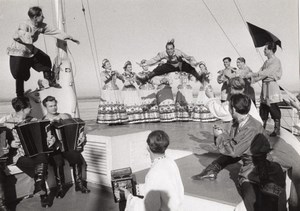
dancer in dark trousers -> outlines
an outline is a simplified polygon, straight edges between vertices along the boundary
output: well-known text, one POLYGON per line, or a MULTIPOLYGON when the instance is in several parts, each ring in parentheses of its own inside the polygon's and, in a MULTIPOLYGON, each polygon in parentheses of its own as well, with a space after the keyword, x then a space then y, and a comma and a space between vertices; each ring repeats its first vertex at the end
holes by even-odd
POLYGON ((179 71, 185 72, 191 74, 198 80, 202 83, 203 83, 205 78, 207 77, 206 74, 199 75, 195 68, 198 64, 194 58, 177 49, 175 49, 174 40, 172 39, 171 41, 167 42, 166 46, 166 50, 158 53, 155 57, 149 60, 144 61, 140 64, 142 67, 147 66, 151 66, 157 64, 159 64, 153 71, 143 77, 139 76, 137 76, 138 81, 142 83, 143 84, 147 82, 147 81, 155 76, 158 76, 163 75, 167 73, 179 71), (164 61, 165 59, 166 63, 160 63, 164 61))
POLYGON ((28 15, 30 19, 20 24, 18 28, 13 37, 13 43, 8 47, 7 51, 10 58, 10 69, 12 75, 16 81, 16 92, 17 96, 24 96, 24 81, 27 81, 30 77, 30 68, 32 68, 39 72, 43 72, 44 78, 48 80, 51 87, 61 88, 59 84, 56 83, 54 72, 51 71, 51 61, 49 56, 45 53, 39 49, 32 44, 37 41, 40 34, 50 35, 58 39, 63 40, 70 40, 78 44, 79 44, 79 41, 74 39, 69 35, 62 31, 61 30, 49 27, 46 23, 43 22, 44 18, 43 13, 40 7, 31 7, 28 12, 28 15))

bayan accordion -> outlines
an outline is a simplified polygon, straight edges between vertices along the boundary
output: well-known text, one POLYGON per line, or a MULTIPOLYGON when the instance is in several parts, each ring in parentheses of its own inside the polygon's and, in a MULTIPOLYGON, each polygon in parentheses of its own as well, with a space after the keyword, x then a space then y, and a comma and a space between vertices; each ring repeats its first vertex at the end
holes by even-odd
POLYGON ((34 156, 40 153, 49 153, 53 151, 52 149, 48 147, 47 140, 47 134, 51 132, 51 128, 50 121, 46 120, 42 120, 40 121, 34 121, 18 124, 15 127, 17 131, 20 141, 25 153, 25 155, 30 156, 34 156))
POLYGON ((84 134, 84 132, 85 122, 79 118, 69 118, 71 119, 66 119, 53 122, 52 125, 55 129, 55 135, 57 139, 57 140, 61 142, 61 151, 79 150, 83 149, 83 145, 81 142, 83 138, 84 134))
POLYGON ((126 167, 128 168, 125 168, 114 170, 111 171, 111 181, 114 198, 115 202, 127 201, 126 200, 123 190, 122 192, 119 188, 124 188, 134 195, 136 195, 135 186, 135 184, 133 178, 132 172, 130 167, 126 167), (117 190, 119 191, 119 195, 115 194, 117 190))
POLYGON ((0 125, 0 162, 5 162, 7 160, 7 156, 6 155, 8 152, 9 147, 8 142, 8 135, 11 134, 11 130, 10 130, 4 126, 0 125))

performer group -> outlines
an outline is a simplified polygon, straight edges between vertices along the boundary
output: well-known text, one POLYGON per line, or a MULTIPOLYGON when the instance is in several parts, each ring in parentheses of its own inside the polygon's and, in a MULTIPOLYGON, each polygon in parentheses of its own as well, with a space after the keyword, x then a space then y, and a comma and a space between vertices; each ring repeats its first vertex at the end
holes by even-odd
MULTIPOLYGON (((149 60, 143 59, 139 64, 142 70, 138 73, 133 72, 132 61, 125 61, 122 72, 114 70, 108 59, 103 59, 100 75, 102 88, 96 123, 113 125, 127 123, 169 122, 182 121, 209 122, 219 120, 231 123, 231 128, 229 133, 217 125, 212 128, 215 139, 214 146, 221 155, 197 175, 192 176, 192 180, 199 181, 206 179, 215 180, 219 172, 228 165, 241 161, 242 165, 239 173, 238 182, 246 211, 269 210, 286 210, 285 196, 285 174, 283 169, 287 169, 292 182, 289 203, 289 211, 300 210, 300 153, 296 150, 297 142, 292 146, 282 140, 275 144, 270 137, 281 137, 280 125, 281 113, 278 104, 282 99, 280 88, 277 82, 282 76, 281 62, 275 55, 278 46, 273 42, 266 42, 264 53, 267 59, 259 72, 253 72, 246 64, 245 58, 239 57, 236 61, 237 68, 231 66, 231 57, 223 58, 224 68, 218 72, 217 82, 222 85, 220 99, 216 97, 210 84, 209 71, 204 61, 198 62, 194 58, 175 48, 174 39, 166 43, 165 49, 149 60), (262 81, 259 110, 256 106, 255 92, 251 84, 262 81), (274 122, 274 130, 268 135, 265 130, 270 115, 274 122), (177 93, 173 97, 171 73, 175 75, 173 79, 178 80, 177 93), (200 86, 197 96, 193 96, 193 89, 191 85, 193 80, 198 81, 200 86), (124 84, 120 89, 117 84, 118 79, 124 84), (148 68, 152 66, 156 67, 152 70, 148 68)), ((20 132, 16 132, 19 125, 39 120, 30 117, 31 107, 29 100, 24 93, 24 82, 30 78, 30 68, 43 72, 51 88, 60 89, 55 71, 51 70, 51 62, 50 57, 33 45, 40 33, 51 35, 62 40, 70 40, 80 44, 77 40, 57 29, 52 29, 43 22, 44 17, 40 7, 31 7, 28 12, 30 20, 20 25, 8 50, 11 72, 16 84, 16 97, 12 99, 13 113, 0 119, 1 131, 5 131, 12 157, 11 162, 35 180, 34 194, 39 192, 43 208, 50 206, 46 184, 48 165, 53 167, 57 186, 56 197, 64 198, 64 158, 68 161, 73 170, 75 190, 85 194, 90 192, 82 175, 83 159, 81 154, 86 140, 85 132, 78 137, 76 149, 66 150, 52 130, 47 131, 46 143, 51 152, 40 152, 30 156, 24 152, 25 144, 20 142, 20 132)), ((144 196, 151 193, 150 197, 138 198, 123 188, 119 190, 124 192, 127 203, 126 210, 162 210, 180 211, 182 207, 184 190, 177 164, 165 155, 170 139, 164 131, 153 131, 146 139, 152 164, 144 185, 144 196), (153 195, 153 191, 163 191, 164 195, 153 195), (170 198, 165 197, 166 192, 170 198)), ((42 119, 52 123, 72 119, 71 114, 58 113, 57 102, 55 96, 49 96, 41 101, 48 113, 42 119)), ((0 209, 5 210, 3 185, 5 181, 3 170, 7 161, 0 161, 0 209)), ((293 106, 300 110, 298 103, 290 102, 293 106)))

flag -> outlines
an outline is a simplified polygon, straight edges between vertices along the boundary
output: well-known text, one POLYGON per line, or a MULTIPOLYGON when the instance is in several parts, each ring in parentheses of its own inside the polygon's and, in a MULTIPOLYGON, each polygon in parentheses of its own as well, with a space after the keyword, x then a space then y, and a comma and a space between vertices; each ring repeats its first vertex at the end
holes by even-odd
POLYGON ((252 24, 248 22, 247 21, 248 28, 255 46, 256 47, 263 47, 268 42, 273 42, 281 48, 281 41, 274 35, 270 32, 266 30, 252 24))

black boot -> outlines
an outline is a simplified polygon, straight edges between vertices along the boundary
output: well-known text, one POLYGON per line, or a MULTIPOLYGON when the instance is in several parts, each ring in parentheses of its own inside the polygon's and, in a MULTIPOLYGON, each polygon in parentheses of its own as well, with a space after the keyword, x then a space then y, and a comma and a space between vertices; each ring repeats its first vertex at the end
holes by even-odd
POLYGON ((142 77, 141 77, 137 75, 136 74, 136 79, 140 84, 144 84, 149 80, 156 76, 157 76, 162 74, 157 74, 157 73, 153 71, 151 72, 150 72, 144 76, 142 77))
POLYGON ((56 177, 57 189, 56 198, 63 198, 64 196, 64 192, 63 187, 65 183, 64 170, 63 166, 60 166, 52 168, 54 169, 55 179, 56 177))
POLYGON ((268 120, 263 120, 263 128, 266 129, 267 121, 268 120))
POLYGON ((5 181, 4 180, 5 176, 3 171, 5 170, 1 167, 0 170, 3 172, 0 172, 1 175, 0 176, 1 177, 0 180, 0 211, 6 211, 8 210, 5 204, 5 198, 4 189, 3 185, 5 181))
POLYGON ((214 162, 210 164, 200 173, 200 174, 192 176, 192 179, 195 180, 204 180, 202 179, 216 180, 217 176, 217 175, 222 169, 222 168, 218 163, 214 163, 214 162))
POLYGON ((37 165, 36 164, 35 171, 35 179, 34 177, 35 183, 35 188, 34 193, 38 193, 40 194, 41 202, 41 206, 44 207, 50 207, 51 205, 48 199, 47 189, 46 186, 46 182, 45 184, 47 173, 47 164, 42 163, 37 165))
POLYGON ((274 137, 280 135, 280 119, 274 119, 274 131, 269 135, 272 137, 274 137))
POLYGON ((54 73, 50 71, 46 71, 42 73, 44 73, 44 78, 48 80, 50 88, 51 87, 58 88, 62 88, 56 81, 54 75, 54 73))
POLYGON ((143 77, 136 75, 136 80, 138 84, 144 84, 149 80, 148 75, 146 75, 143 77))
POLYGON ((83 185, 84 181, 82 179, 82 169, 81 165, 75 164, 73 167, 73 175, 75 183, 75 191, 78 192, 76 191, 81 191, 83 193, 89 193, 90 191, 86 186, 84 183, 83 185))

